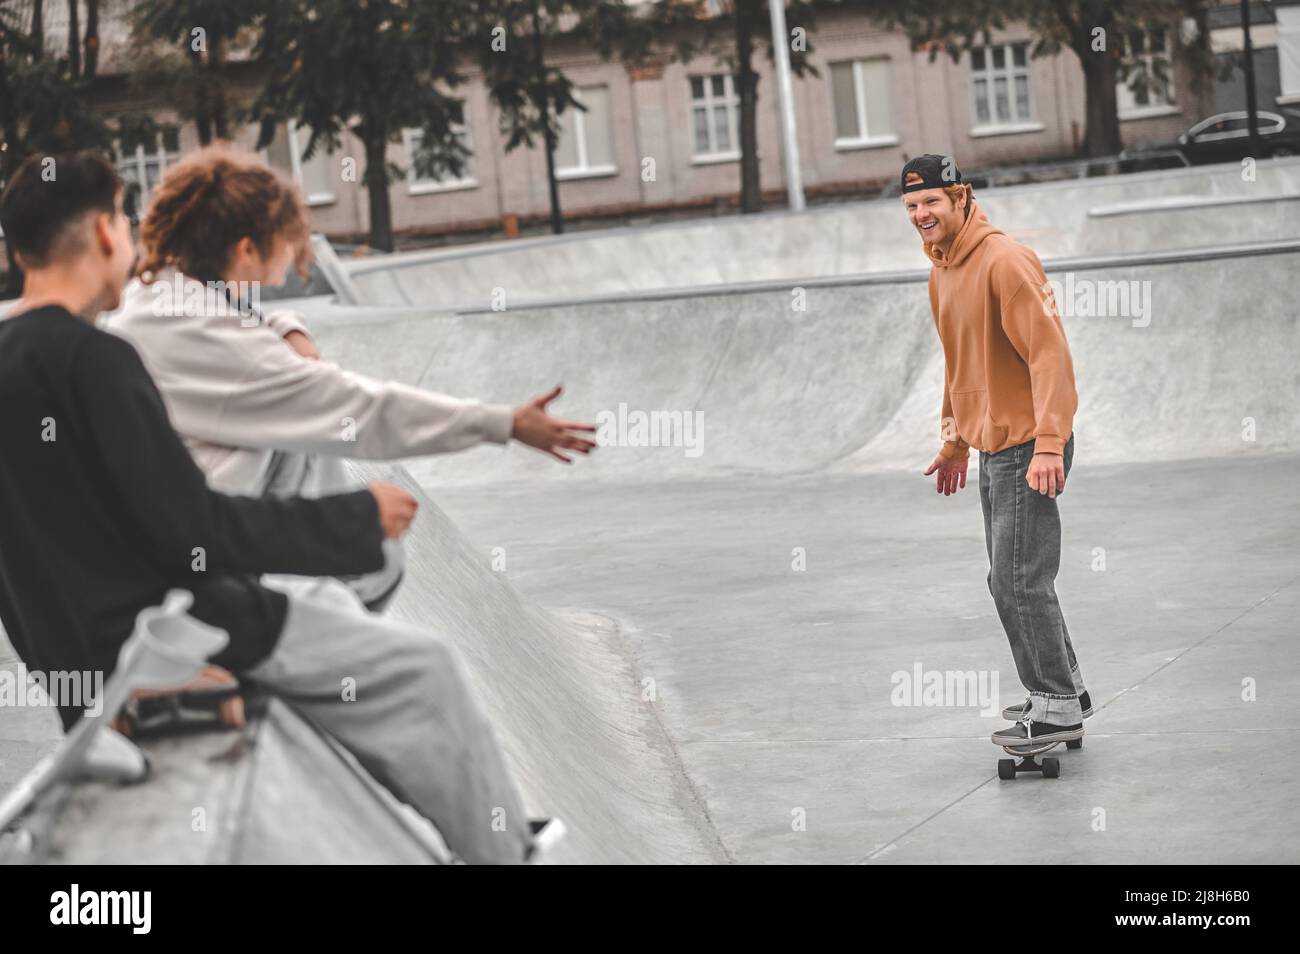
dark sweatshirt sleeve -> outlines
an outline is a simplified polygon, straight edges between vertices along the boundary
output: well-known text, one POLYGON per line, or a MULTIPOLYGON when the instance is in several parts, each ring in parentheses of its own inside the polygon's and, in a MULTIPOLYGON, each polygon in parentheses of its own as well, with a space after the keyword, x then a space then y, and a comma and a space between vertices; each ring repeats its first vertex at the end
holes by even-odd
POLYGON ((315 576, 373 573, 383 566, 382 535, 375 498, 366 490, 328 497, 279 499, 227 496, 213 491, 170 423, 160 394, 131 344, 115 336, 100 332, 82 338, 72 359, 72 378, 82 416, 89 433, 84 436, 97 449, 124 511, 166 568, 183 575, 197 568, 200 547, 207 572, 284 573, 315 576))

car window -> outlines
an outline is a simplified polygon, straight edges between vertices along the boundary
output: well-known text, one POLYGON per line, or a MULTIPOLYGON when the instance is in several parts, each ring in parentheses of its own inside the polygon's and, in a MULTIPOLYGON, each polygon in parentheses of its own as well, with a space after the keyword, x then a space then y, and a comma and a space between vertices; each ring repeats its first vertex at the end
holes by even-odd
POLYGON ((1207 138, 1217 138, 1225 136, 1246 134, 1248 130, 1246 118, 1224 118, 1218 120, 1199 132, 1196 138, 1200 139, 1207 138))
MULTIPOLYGON (((1221 114, 1210 118, 1193 127, 1188 134, 1193 141, 1208 141, 1239 136, 1249 135, 1249 119, 1243 114, 1221 114)), ((1257 115, 1258 131, 1262 134, 1275 134, 1283 130, 1285 123, 1281 116, 1273 112, 1259 111, 1257 115)))

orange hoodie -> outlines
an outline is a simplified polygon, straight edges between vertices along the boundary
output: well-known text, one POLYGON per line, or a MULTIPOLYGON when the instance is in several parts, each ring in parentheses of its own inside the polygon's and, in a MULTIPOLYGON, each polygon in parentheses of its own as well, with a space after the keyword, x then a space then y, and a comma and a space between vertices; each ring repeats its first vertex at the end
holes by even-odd
POLYGON ((1035 439, 1037 452, 1061 453, 1071 434, 1077 399, 1072 363, 1064 329, 1038 255, 990 224, 985 214, 971 200, 971 211, 946 256, 937 245, 924 245, 933 265, 928 283, 931 306, 946 363, 941 426, 945 442, 941 452, 946 457, 967 458, 970 446, 991 454, 1035 439))

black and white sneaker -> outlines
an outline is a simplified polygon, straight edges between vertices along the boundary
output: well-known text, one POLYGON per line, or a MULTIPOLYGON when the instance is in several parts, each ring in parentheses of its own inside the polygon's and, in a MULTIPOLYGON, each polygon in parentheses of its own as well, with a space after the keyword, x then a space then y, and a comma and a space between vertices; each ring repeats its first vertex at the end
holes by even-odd
POLYGON ((1026 718, 1008 727, 993 733, 991 739, 994 744, 999 746, 1021 748, 1029 750, 1064 742, 1074 741, 1083 738, 1084 732, 1082 723, 1069 726, 1065 726, 1033 721, 1026 718))
MULTIPOLYGON (((1002 710, 1002 717, 1010 721, 1019 721, 1029 709, 1031 703, 1027 699, 1024 703, 1007 707, 1002 710)), ((1082 709, 1082 717, 1086 719, 1091 717, 1094 713, 1089 693, 1086 691, 1081 694, 1079 698, 1082 709)))
POLYGON ((530 863, 536 863, 540 856, 553 848, 566 834, 567 830, 563 822, 558 818, 531 819, 529 823, 532 840, 526 859, 530 863))

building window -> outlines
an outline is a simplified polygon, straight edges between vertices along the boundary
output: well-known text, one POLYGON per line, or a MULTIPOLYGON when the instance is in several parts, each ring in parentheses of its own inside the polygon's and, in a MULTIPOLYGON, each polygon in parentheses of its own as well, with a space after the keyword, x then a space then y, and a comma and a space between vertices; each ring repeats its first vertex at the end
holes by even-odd
POLYGON ((452 129, 456 139, 460 142, 466 153, 459 175, 454 175, 444 168, 439 169, 417 168, 418 160, 423 146, 424 132, 419 128, 409 128, 402 131, 409 163, 407 173, 408 193, 419 194, 477 187, 478 183, 472 172, 472 142, 467 124, 463 120, 463 112, 461 121, 453 124, 452 129))
POLYGON ((1120 37, 1122 65, 1118 68, 1117 87, 1117 112, 1122 119, 1146 114, 1168 112, 1173 104, 1173 83, 1168 71, 1170 62, 1167 31, 1166 30, 1138 31, 1120 37))
POLYGON ((299 128, 295 122, 290 121, 277 127, 274 137, 266 149, 268 162, 275 168, 289 175, 299 185, 308 206, 328 204, 337 200, 334 190, 335 166, 332 153, 327 150, 323 142, 318 142, 316 150, 310 159, 303 159, 303 153, 310 138, 309 132, 299 128))
POLYGON ((561 129, 555 155, 557 178, 568 178, 612 174, 617 171, 613 159, 608 86, 582 87, 574 91, 576 99, 586 110, 570 107, 560 117, 561 129))
POLYGON ((881 58, 837 62, 831 63, 831 83, 835 128, 835 146, 840 147, 897 143, 892 121, 890 83, 890 60, 881 58))
POLYGON ((1280 94, 1277 101, 1283 104, 1300 102, 1300 6, 1279 6, 1275 4, 1273 8, 1277 23, 1277 47, 1279 63, 1280 94))
POLYGON ((1010 126, 1034 122, 1030 90, 1030 78, 1026 43, 1003 45, 971 49, 972 95, 976 127, 1010 126))
POLYGON ((739 157, 739 102, 732 75, 727 74, 690 77, 694 158, 698 160, 734 159, 739 157))
POLYGON ((160 131, 152 136, 131 145, 125 145, 120 141, 115 144, 118 170, 125 184, 125 203, 127 214, 134 216, 142 214, 149 196, 166 168, 180 159, 179 128, 169 128, 160 131))

